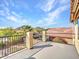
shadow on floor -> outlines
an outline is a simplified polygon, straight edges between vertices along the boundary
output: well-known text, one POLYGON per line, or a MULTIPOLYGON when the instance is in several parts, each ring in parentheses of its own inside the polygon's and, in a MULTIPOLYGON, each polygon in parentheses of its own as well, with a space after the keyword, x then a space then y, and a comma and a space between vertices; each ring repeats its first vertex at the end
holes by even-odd
POLYGON ((34 46, 33 49, 43 48, 48 47, 54 46, 52 45, 41 45, 39 46, 34 46))
POLYGON ((37 59, 33 57, 28 57, 30 58, 24 58, 27 59, 37 59))

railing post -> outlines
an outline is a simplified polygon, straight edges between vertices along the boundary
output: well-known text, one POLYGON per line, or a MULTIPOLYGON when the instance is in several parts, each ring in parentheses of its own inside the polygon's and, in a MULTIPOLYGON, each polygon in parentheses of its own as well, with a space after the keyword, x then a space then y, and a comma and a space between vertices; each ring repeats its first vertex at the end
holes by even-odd
POLYGON ((29 49, 33 48, 33 36, 32 32, 27 32, 26 41, 26 47, 29 49))
POLYGON ((46 31, 42 31, 42 41, 45 42, 46 42, 46 31))

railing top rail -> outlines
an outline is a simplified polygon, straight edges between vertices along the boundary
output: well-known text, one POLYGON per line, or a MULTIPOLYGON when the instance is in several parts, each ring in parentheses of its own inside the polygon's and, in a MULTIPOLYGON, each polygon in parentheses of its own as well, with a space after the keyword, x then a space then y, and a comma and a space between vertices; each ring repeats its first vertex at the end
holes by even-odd
POLYGON ((12 36, 7 35, 5 36, 0 36, 0 38, 9 37, 20 36, 26 36, 24 35, 10 35, 12 36))

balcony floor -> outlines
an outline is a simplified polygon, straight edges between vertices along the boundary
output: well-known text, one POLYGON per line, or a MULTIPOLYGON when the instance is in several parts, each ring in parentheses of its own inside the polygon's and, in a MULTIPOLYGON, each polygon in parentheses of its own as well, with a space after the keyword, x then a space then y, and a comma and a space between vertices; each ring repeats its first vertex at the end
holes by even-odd
POLYGON ((35 44, 33 48, 34 49, 28 50, 29 49, 24 49, 15 53, 12 54, 1 59, 79 59, 79 56, 74 46, 73 45, 69 45, 57 43, 47 42, 40 42, 36 44, 35 44))

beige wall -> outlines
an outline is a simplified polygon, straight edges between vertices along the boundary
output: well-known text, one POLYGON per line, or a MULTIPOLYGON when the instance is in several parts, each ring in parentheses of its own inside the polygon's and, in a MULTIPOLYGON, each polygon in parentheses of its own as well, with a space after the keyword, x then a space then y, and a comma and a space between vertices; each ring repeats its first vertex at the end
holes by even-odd
POLYGON ((74 42, 75 40, 75 46, 79 54, 79 43, 78 32, 79 32, 78 29, 79 31, 78 26, 78 21, 75 21, 74 23, 75 33, 75 37, 74 42))

